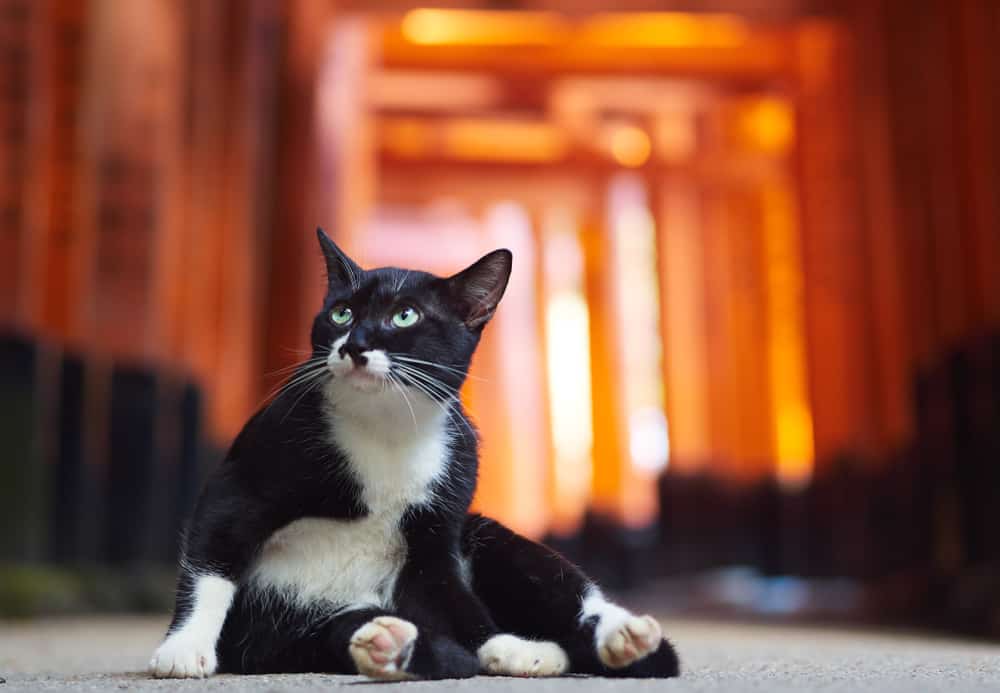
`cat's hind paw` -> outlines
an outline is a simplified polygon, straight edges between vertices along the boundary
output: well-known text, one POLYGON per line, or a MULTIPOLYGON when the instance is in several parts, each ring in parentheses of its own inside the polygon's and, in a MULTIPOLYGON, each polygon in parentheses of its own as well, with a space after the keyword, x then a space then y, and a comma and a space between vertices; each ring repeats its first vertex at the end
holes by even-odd
POLYGON ((214 644, 207 644, 183 635, 169 636, 155 652, 149 664, 149 671, 155 678, 203 678, 216 673, 217 661, 214 644))
POLYGON ((372 678, 384 680, 401 680, 413 677, 406 672, 418 634, 416 626, 408 621, 388 616, 380 616, 366 623, 353 633, 350 640, 349 653, 359 672, 372 678))
POLYGON ((658 649, 662 640, 662 631, 658 622, 649 615, 643 616, 630 616, 609 632, 598 642, 598 655, 602 663, 613 669, 623 668, 645 657, 658 649))
POLYGON ((525 677, 535 677, 558 676, 567 670, 569 663, 566 652, 555 642, 526 640, 510 634, 501 634, 493 637, 480 647, 477 653, 482 667, 489 674, 525 677))

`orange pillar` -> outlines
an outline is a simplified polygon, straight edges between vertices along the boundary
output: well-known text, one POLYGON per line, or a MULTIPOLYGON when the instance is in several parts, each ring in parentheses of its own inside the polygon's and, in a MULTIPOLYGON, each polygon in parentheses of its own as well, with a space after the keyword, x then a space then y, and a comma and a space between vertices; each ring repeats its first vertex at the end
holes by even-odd
POLYGON ((863 183, 864 225, 873 316, 872 324, 875 347, 876 375, 874 382, 880 413, 878 420, 881 424, 880 442, 885 452, 902 447, 912 434, 911 376, 914 365, 914 349, 910 335, 908 294, 905 285, 908 233, 900 222, 893 145, 893 127, 887 59, 886 33, 889 29, 885 14, 885 0, 864 0, 856 3, 853 21, 856 38, 852 43, 852 59, 850 65, 855 97, 851 102, 855 108, 856 151, 863 183))
MULTIPOLYGON (((266 340, 263 357, 263 372, 273 372, 302 358, 302 353, 309 350, 309 330, 324 289, 322 262, 315 238, 315 227, 322 222, 322 206, 312 181, 317 180, 317 98, 318 78, 331 27, 333 3, 326 0, 293 0, 280 5, 285 29, 277 90, 279 124, 274 184, 275 204, 271 221, 270 241, 265 252, 269 260, 266 303, 266 340)), ((338 230, 328 229, 336 236, 338 230)))
POLYGON ((815 453, 812 411, 809 396, 809 367, 805 327, 801 242, 794 188, 788 180, 781 177, 764 182, 759 193, 767 310, 765 318, 770 401, 776 477, 783 485, 794 488, 808 481, 813 471, 815 453))
POLYGON ((707 289, 705 271, 705 229, 702 217, 701 198, 697 184, 683 177, 668 177, 663 182, 660 192, 659 216, 657 222, 662 300, 662 323, 664 338, 665 402, 670 429, 671 473, 694 474, 703 471, 712 455, 709 403, 709 372, 706 315, 707 289))
POLYGON ((804 291, 810 387, 814 418, 814 436, 817 465, 821 466, 842 452, 870 454, 877 450, 877 426, 872 381, 874 367, 869 294, 858 204, 856 173, 846 127, 852 114, 847 108, 850 94, 846 81, 847 61, 843 32, 834 24, 810 21, 797 30, 799 127, 798 164, 802 209, 804 291))
POLYGON ((71 336, 82 337, 87 344, 120 359, 149 362, 162 354, 161 327, 164 315, 155 295, 158 255, 174 247, 170 211, 177 170, 172 164, 175 134, 183 114, 178 65, 182 47, 181 17, 175 4, 156 0, 142 0, 123 5, 105 0, 95 0, 90 17, 92 32, 88 53, 81 119, 83 132, 79 205, 76 221, 86 244, 92 244, 92 252, 77 253, 79 277, 92 277, 93 292, 84 291, 76 314, 80 316, 71 336))

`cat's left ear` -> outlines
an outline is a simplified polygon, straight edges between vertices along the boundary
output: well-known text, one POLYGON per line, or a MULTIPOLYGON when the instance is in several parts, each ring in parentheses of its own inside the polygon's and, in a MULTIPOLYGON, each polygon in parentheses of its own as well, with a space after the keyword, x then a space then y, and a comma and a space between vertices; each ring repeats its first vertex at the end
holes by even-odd
POLYGON ((506 249, 498 249, 484 256, 471 266, 446 280, 451 295, 462 320, 471 329, 481 328, 492 316, 505 291, 512 268, 512 253, 506 249))
POLYGON ((325 233, 322 228, 317 227, 317 235, 326 263, 329 285, 347 285, 355 289, 358 285, 358 280, 362 273, 362 269, 347 256, 325 233))

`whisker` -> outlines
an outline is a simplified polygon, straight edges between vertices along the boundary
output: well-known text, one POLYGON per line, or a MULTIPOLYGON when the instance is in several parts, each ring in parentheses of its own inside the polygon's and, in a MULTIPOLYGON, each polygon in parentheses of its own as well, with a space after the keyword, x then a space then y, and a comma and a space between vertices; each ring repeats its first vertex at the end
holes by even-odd
POLYGON ((298 386, 307 382, 313 378, 323 374, 326 369, 325 361, 323 362, 310 365, 304 368, 299 372, 266 395, 257 406, 258 408, 266 402, 267 404, 261 411, 266 412, 285 394, 298 386))
POLYGON ((404 364, 395 364, 399 371, 415 379, 419 379, 436 390, 445 395, 445 398, 458 397, 458 391, 445 383, 420 370, 404 364))
POLYGON ((476 434, 471 425, 454 406, 460 403, 458 392, 449 386, 423 372, 403 364, 395 364, 399 371, 411 379, 411 385, 434 401, 442 408, 443 412, 453 420, 458 419, 475 438, 476 434))
POLYGON ((314 364, 326 360, 327 356, 323 355, 321 356, 317 356, 292 364, 285 366, 263 374, 263 377, 268 378, 284 373, 292 372, 306 365, 314 364))
POLYGON ((453 366, 428 361, 403 354, 393 352, 389 352, 387 355, 394 359, 408 363, 424 365, 440 369, 448 372, 467 377, 474 380, 484 382, 489 382, 485 378, 469 374, 461 369, 453 366))
POLYGON ((388 382, 392 383, 403 398, 411 414, 414 426, 414 434, 418 434, 418 426, 415 413, 403 386, 403 385, 391 371, 386 374, 388 382))
POLYGON ((266 399, 270 397, 277 397, 282 390, 292 387, 299 382, 306 379, 313 374, 326 368, 325 362, 321 363, 311 364, 290 377, 276 388, 266 399))
POLYGON ((325 382, 324 374, 319 373, 310 384, 305 387, 302 392, 279 422, 283 424, 286 419, 290 416, 299 402, 308 394, 316 388, 317 384, 321 384, 325 382))

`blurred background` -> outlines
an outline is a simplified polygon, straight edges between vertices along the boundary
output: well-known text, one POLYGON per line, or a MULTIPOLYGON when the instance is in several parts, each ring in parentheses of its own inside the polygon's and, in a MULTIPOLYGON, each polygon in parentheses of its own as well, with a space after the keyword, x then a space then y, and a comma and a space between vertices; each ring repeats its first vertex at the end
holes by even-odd
POLYGON ((400 265, 451 274, 498 245, 516 254, 511 287, 479 351, 464 397, 485 438, 477 508, 559 548, 613 586, 672 611, 916 624, 1000 637, 1000 57, 1000 4, 990 0, 501 0, 423 5, 385 0, 0 0, 0 615, 20 615, 101 609, 159 609, 170 603, 178 534, 203 479, 250 414, 281 381, 274 372, 303 358, 325 280, 313 230, 320 224, 363 266, 400 265))

